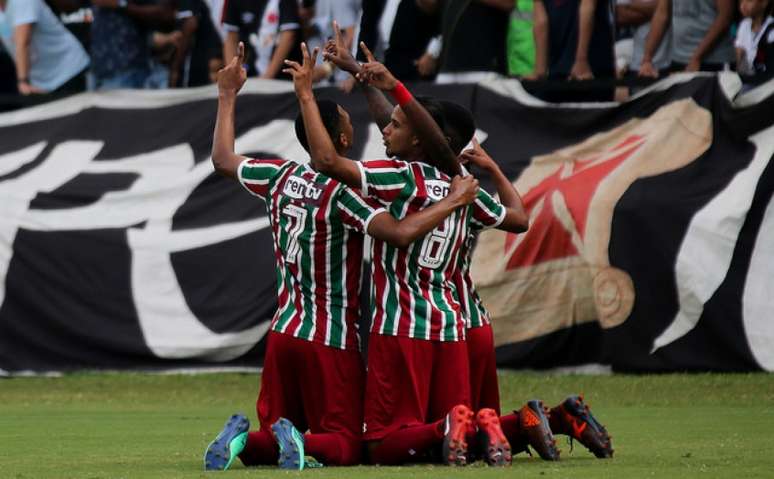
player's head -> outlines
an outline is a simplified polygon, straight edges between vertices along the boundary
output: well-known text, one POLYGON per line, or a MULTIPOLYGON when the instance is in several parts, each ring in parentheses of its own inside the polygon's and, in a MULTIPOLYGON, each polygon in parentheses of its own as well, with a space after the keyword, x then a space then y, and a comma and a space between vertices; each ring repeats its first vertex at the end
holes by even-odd
MULTIPOLYGON (((349 113, 336 103, 330 100, 317 100, 318 107, 323 124, 331 139, 338 153, 343 155, 348 151, 352 144, 353 136, 353 129, 349 113)), ((295 121, 295 131, 298 140, 306 151, 310 152, 306 131, 301 113, 299 113, 295 121)))
POLYGON ((475 133, 476 128, 474 118, 471 112, 466 108, 456 103, 446 100, 439 100, 445 123, 445 127, 444 132, 449 140, 450 147, 455 154, 459 155, 467 144, 471 141, 475 133))
MULTIPOLYGON (((395 156, 406 159, 425 156, 415 130, 409 122, 407 117, 400 106, 396 106, 393 110, 390 123, 382 130, 383 138, 386 150, 386 154, 391 157, 395 156)), ((427 97, 419 96, 415 96, 416 100, 424 107, 443 131, 445 126, 441 106, 438 100, 427 97)), ((426 161, 431 162, 431 159, 425 158, 426 161)))

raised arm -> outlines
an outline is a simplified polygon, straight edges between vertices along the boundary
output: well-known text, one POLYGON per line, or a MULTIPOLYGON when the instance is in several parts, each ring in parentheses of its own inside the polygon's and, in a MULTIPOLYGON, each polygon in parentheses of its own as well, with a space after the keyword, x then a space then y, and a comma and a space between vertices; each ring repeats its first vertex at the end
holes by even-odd
POLYGON ((449 194, 442 200, 418 212, 409 215, 398 222, 390 213, 381 214, 375 217, 368 226, 368 234, 399 248, 405 248, 437 227, 458 208, 474 201, 479 189, 478 180, 470 176, 465 177, 455 176, 452 181, 449 194))
POLYGON ((242 65, 244 60, 244 45, 240 42, 237 48, 237 55, 233 57, 230 63, 218 72, 217 79, 219 96, 218 101, 218 108, 211 157, 214 168, 219 173, 232 178, 236 178, 239 165, 246 158, 234 152, 235 134, 234 123, 236 96, 246 80, 246 72, 242 65))
POLYGON ((294 87, 299 103, 309 146, 312 167, 324 174, 341 182, 352 188, 361 188, 361 174, 355 162, 339 155, 322 121, 312 88, 314 69, 317 53, 316 48, 311 56, 306 45, 302 42, 301 47, 303 58, 302 64, 289 60, 285 60, 286 67, 282 71, 289 74, 293 77, 294 87))
MULTIPOLYGON (((335 38, 327 42, 323 56, 326 61, 330 61, 340 69, 349 73, 354 77, 360 72, 361 66, 352 55, 342 35, 338 24, 334 19, 333 24, 333 30, 335 33, 335 38)), ((365 82, 356 81, 356 83, 365 96, 367 101, 372 118, 381 130, 389 124, 393 106, 381 91, 365 82)), ((361 50, 366 43, 360 42, 361 50)), ((370 56, 367 61, 372 61, 374 57, 370 56)))
MULTIPOLYGON (((397 101, 410 123, 416 131, 416 135, 420 141, 425 154, 434 159, 440 169, 451 176, 460 175, 462 171, 456 156, 450 147, 447 140, 440 127, 426 110, 391 73, 382 63, 370 61, 362 66, 361 71, 358 75, 359 79, 364 80, 383 91, 389 91, 397 101)), ((364 44, 363 46, 369 58, 373 58, 373 56, 364 44)))
POLYGON ((475 165, 488 174, 495 185, 500 201, 506 208, 506 217, 497 229, 518 233, 528 230, 529 218, 525 210, 521 197, 511 182, 505 175, 494 160, 490 157, 474 137, 473 142, 473 148, 465 151, 461 155, 461 163, 475 165))

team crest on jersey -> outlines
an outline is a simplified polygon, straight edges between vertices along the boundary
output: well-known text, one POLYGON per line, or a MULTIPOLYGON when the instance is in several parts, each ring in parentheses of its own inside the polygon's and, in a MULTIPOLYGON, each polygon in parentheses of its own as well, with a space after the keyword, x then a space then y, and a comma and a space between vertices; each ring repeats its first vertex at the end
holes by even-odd
POLYGON ((448 182, 441 180, 427 180, 425 183, 426 192, 428 197, 434 200, 439 201, 446 197, 448 195, 450 187, 448 182))
POLYGON ((283 194, 291 198, 306 201, 316 202, 320 200, 322 196, 323 190, 314 184, 301 177, 295 176, 290 176, 285 183, 283 190, 283 194))

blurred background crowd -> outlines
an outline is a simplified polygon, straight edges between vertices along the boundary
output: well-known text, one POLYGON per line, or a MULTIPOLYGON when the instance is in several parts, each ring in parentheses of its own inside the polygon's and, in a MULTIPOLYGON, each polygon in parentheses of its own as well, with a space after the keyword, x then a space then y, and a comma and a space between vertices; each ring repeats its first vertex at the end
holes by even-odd
MULTIPOLYGON (((40 95, 123 88, 179 88, 212 84, 219 68, 233 56, 239 41, 246 43, 248 76, 287 80, 281 70, 283 59, 298 57, 300 41, 319 47, 333 34, 331 22, 335 18, 354 52, 361 40, 403 81, 474 82, 500 75, 521 77, 525 80, 578 81, 597 79, 656 78, 678 71, 736 71, 751 85, 766 79, 774 72, 774 24, 771 17, 773 0, 0 0, 0 95, 40 95)), ((315 80, 349 90, 354 86, 351 78, 319 59, 315 80)), ((581 100, 608 100, 609 89, 584 91, 581 100)), ((573 100, 559 95, 548 100, 573 100)))

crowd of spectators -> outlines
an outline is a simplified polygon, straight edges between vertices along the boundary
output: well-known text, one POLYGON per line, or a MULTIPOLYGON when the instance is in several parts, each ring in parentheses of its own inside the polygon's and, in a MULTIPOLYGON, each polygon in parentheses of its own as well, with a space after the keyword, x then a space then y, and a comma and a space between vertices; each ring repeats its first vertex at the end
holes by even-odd
MULTIPOLYGON (((310 48, 323 45, 332 35, 332 20, 336 19, 347 43, 354 51, 361 40, 403 81, 474 82, 501 74, 529 80, 569 81, 634 77, 655 78, 678 71, 709 71, 736 70, 748 80, 770 76, 774 68, 774 25, 771 18, 773 0, 0 0, 0 92, 25 95, 125 88, 173 88, 211 84, 218 70, 234 55, 238 42, 245 42, 248 76, 283 80, 282 60, 300 56, 299 42, 308 41, 310 48)), ((350 90, 354 80, 320 59, 314 78, 350 90)), ((606 99, 608 91, 586 90, 580 99, 606 99)), ((573 100, 559 95, 551 100, 573 100)))

